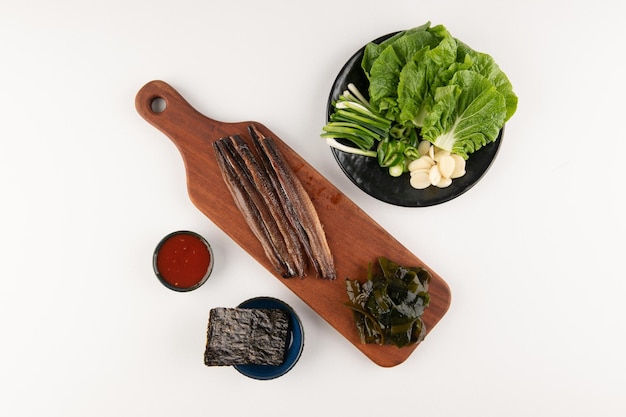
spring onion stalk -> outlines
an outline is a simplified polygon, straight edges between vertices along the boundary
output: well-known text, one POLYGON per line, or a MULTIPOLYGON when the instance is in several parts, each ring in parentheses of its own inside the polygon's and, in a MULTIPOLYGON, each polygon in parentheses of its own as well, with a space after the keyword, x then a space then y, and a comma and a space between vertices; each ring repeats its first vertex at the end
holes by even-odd
POLYGON ((329 144, 336 145, 339 140, 350 141, 356 148, 347 145, 340 147, 342 151, 369 156, 375 156, 376 152, 368 152, 379 142, 388 137, 392 122, 374 111, 369 103, 352 83, 350 84, 337 101, 333 103, 335 110, 326 126, 324 126, 321 137, 328 139, 329 144))
POLYGON ((340 150, 345 152, 369 157, 376 157, 378 152, 369 150, 363 150, 342 144, 333 138, 326 138, 327 144, 332 147, 340 150))
POLYGON ((372 108, 369 102, 360 92, 353 83, 349 83, 347 87, 348 87, 348 91, 354 95, 359 101, 365 105, 371 110, 372 108))

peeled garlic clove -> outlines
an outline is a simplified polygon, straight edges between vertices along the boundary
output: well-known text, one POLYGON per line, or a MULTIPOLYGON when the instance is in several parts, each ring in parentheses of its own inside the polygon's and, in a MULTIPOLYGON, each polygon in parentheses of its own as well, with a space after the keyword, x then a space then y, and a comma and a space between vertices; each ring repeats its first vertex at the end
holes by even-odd
POLYGON ((428 153, 429 156, 434 160, 435 160, 434 153, 434 148, 435 148, 434 146, 430 146, 428 153))
POLYGON ((446 150, 438 148, 434 151, 434 154, 433 159, 437 162, 439 162, 440 161, 442 157, 449 156, 450 154, 450 152, 446 150))
POLYGON ((418 145, 417 149, 420 155, 426 155, 428 154, 431 147, 431 143, 425 140, 422 140, 418 145))
POLYGON ((453 157, 448 154, 440 156, 438 163, 439 170, 443 178, 450 178, 455 169, 456 162, 453 157))
POLYGON ((424 189, 431 185, 429 174, 429 170, 418 170, 420 171, 415 171, 411 173, 410 180, 410 184, 413 188, 418 189, 424 189))
POLYGON ((466 174, 466 163, 465 158, 464 160, 462 156, 455 154, 451 154, 451 157, 454 159, 455 163, 454 169, 450 176, 452 178, 458 178, 466 174))
POLYGON ((456 179, 462 177, 467 173, 465 172, 467 171, 463 170, 453 173, 453 175, 449 178, 453 179, 456 179))
POLYGON ((449 178, 442 177, 438 183, 436 184, 435 185, 440 188, 444 188, 449 186, 452 182, 452 179, 448 177, 449 178))
POLYGON ((410 176, 416 176, 421 175, 425 173, 428 177, 430 169, 428 168, 423 168, 425 169, 421 169, 415 170, 410 172, 410 176))
POLYGON ((442 177, 438 167, 439 166, 436 165, 432 166, 428 173, 429 177, 430 183, 434 185, 438 184, 442 177))
POLYGON ((409 171, 412 171, 427 168, 425 169, 430 169, 434 162, 429 156, 423 156, 409 163, 408 168, 409 171))

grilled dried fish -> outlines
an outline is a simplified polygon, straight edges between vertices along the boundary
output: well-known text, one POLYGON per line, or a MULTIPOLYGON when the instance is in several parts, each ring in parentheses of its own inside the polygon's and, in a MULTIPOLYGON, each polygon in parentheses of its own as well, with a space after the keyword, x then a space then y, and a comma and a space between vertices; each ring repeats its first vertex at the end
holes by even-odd
POLYGON ((276 145, 273 139, 262 134, 254 125, 250 125, 248 129, 259 154, 261 161, 274 185, 275 189, 279 190, 278 194, 281 199, 282 205, 287 217, 298 234, 307 254, 317 273, 323 279, 336 279, 334 260, 327 241, 325 233, 317 212, 310 197, 276 145))
POLYGON ((261 244, 267 258, 279 274, 286 278, 300 275, 303 267, 294 265, 291 259, 291 255, 284 240, 277 223, 259 192, 252 182, 250 175, 242 164, 232 146, 229 146, 229 140, 220 139, 212 144, 222 176, 239 210, 253 233, 261 244))
MULTIPOLYGON (((292 271, 292 276, 304 277, 305 273, 306 258, 299 238, 291 226, 281 204, 278 193, 267 173, 259 163, 245 141, 240 136, 236 135, 225 139, 226 143, 232 154, 241 165, 244 173, 249 176, 251 182, 267 207, 272 219, 264 218, 268 222, 275 221, 280 235, 272 236, 277 242, 277 247, 282 258, 292 271), (284 248, 282 243, 284 240, 284 248)), ((274 232, 273 225, 267 229, 274 232)))

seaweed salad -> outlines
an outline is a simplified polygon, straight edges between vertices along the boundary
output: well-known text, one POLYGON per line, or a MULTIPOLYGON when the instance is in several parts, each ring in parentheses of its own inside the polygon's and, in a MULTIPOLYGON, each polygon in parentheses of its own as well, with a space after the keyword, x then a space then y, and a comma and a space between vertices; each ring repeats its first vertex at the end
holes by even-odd
POLYGON ((373 343, 383 345, 394 345, 401 347, 421 342, 426 334, 426 329, 421 317, 430 300, 428 288, 431 277, 430 273, 425 269, 420 267, 408 267, 400 265, 384 257, 378 257, 378 267, 375 271, 369 264, 368 270, 367 281, 362 284, 356 280, 346 279, 346 287, 349 300, 345 305, 352 309, 356 325, 362 343, 373 343))

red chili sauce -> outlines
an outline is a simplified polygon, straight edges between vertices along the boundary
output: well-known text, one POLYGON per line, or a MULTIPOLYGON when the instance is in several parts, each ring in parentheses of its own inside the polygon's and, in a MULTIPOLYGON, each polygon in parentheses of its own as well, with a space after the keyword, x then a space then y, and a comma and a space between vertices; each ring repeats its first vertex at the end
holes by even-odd
POLYGON ((176 289, 189 289, 200 284, 210 271, 211 261, 211 254, 208 247, 202 239, 194 234, 182 232, 172 234, 164 239, 160 244, 157 250, 155 265, 158 273, 163 281, 170 286, 176 289))

